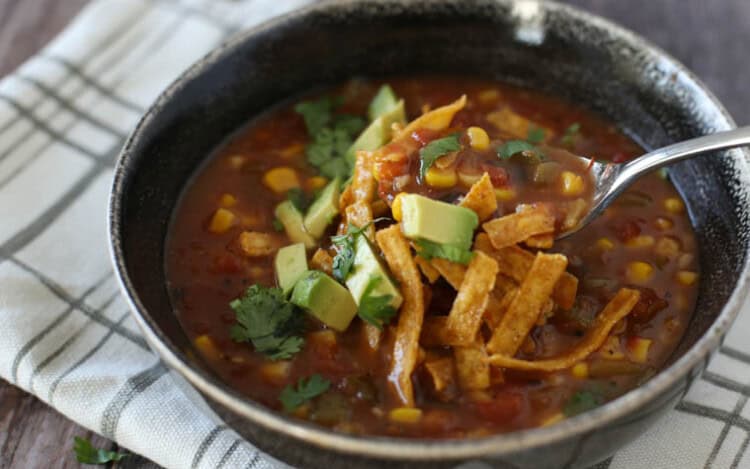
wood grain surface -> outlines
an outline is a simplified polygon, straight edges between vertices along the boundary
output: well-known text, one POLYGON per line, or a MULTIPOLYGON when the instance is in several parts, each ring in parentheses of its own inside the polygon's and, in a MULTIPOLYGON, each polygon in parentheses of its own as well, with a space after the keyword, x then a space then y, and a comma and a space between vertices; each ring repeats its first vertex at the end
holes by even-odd
MULTIPOLYGON (((676 57, 702 78, 726 106, 739 124, 750 124, 750 94, 746 89, 748 72, 747 51, 750 40, 750 0, 567 0, 572 3, 609 18, 643 35, 676 57)), ((0 468, 79 468, 71 449, 73 436, 87 436, 98 447, 117 449, 117 445, 82 428, 28 394, 0 380, 0 468)), ((7 74, 50 40, 85 4, 87 0, 0 0, 0 76, 7 74)), ((132 456, 116 467, 158 467, 142 458, 132 456)))

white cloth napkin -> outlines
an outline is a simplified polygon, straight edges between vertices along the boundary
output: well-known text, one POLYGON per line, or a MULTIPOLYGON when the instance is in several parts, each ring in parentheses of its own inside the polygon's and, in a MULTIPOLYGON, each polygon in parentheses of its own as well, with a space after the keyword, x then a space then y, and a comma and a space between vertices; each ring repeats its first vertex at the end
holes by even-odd
MULTIPOLYGON (((108 260, 105 213, 114 160, 126 136, 147 106, 181 71, 234 32, 301 5, 305 0, 285 1, 171 0, 94 0, 56 40, 0 83, 0 377, 37 396, 76 422, 169 468, 279 467, 279 463, 262 454, 219 421, 206 406, 196 407, 184 394, 194 392, 180 378, 170 373, 145 344, 119 293, 108 260)), ((636 469, 717 467, 750 468, 750 404, 750 311, 747 307, 702 379, 695 382, 678 408, 635 442, 604 463, 603 467, 636 469)))

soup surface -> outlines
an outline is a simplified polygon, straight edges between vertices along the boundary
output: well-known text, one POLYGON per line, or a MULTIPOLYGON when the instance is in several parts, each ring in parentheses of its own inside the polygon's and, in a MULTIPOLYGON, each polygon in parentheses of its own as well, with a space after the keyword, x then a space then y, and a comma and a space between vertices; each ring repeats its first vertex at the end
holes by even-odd
POLYGON ((565 240, 554 241, 555 234, 575 226, 588 207, 592 188, 586 167, 573 154, 621 163, 643 152, 613 125, 568 102, 498 83, 465 78, 413 78, 382 82, 358 81, 275 108, 232 136, 194 177, 175 212, 165 250, 168 284, 175 311, 202 360, 230 385, 265 406, 342 432, 420 438, 463 438, 549 425, 600 405, 639 385, 663 365, 681 338, 695 303, 697 283, 696 243, 683 203, 664 172, 643 177, 591 225, 565 240))

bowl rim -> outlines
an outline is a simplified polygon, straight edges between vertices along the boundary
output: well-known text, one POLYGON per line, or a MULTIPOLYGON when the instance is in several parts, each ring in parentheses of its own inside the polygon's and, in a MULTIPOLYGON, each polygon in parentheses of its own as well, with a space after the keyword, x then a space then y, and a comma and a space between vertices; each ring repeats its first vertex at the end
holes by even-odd
MULTIPOLYGON (((502 455, 561 442, 575 436, 580 436, 612 423, 652 401, 688 374, 717 348, 738 313, 750 289, 750 255, 746 257, 740 276, 729 298, 707 331, 680 357, 645 383, 598 408, 547 427, 540 427, 478 438, 437 440, 347 435, 285 416, 249 399, 207 372, 193 366, 184 353, 174 346, 151 318, 147 310, 141 302, 129 276, 120 237, 124 193, 130 178, 127 169, 135 157, 133 152, 143 133, 173 96, 191 80, 240 47, 252 37, 314 12, 353 6, 358 0, 332 0, 311 4, 271 19, 231 37, 196 62, 180 75, 159 96, 141 118, 127 140, 116 162, 108 209, 109 252, 120 289, 125 296, 132 314, 151 348, 167 364, 211 400, 270 431, 281 433, 316 447, 349 454, 395 460, 451 460, 502 455)), ((524 0, 491 0, 510 7, 531 1, 545 12, 559 12, 609 33, 666 64, 686 79, 693 92, 715 111, 714 120, 718 130, 734 128, 736 123, 711 91, 690 70, 659 47, 637 34, 607 19, 572 6, 552 1, 524 0)), ((744 174, 750 174, 749 151, 732 149, 733 154, 746 156, 735 160, 744 174)), ((424 2, 420 0, 385 0, 405 6, 424 2)))

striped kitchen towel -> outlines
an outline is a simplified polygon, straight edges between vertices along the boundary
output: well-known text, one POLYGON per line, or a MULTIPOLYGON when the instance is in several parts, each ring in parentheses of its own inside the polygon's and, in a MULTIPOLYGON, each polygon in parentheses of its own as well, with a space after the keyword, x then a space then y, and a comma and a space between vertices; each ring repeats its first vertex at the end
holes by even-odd
MULTIPOLYGON (((195 392, 180 378, 171 374, 145 344, 120 295, 108 259, 105 213, 114 160, 127 135, 147 106, 182 70, 236 31, 298 6, 305 0, 285 1, 173 0, 94 0, 54 42, 0 83, 0 377, 33 394, 78 423, 168 468, 265 467, 281 466, 223 425, 207 406, 197 406, 184 395, 195 392)), ((677 408, 634 443, 603 464, 603 468, 635 468, 750 467, 750 403, 750 311, 747 307, 702 378, 696 381, 677 408)))

